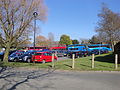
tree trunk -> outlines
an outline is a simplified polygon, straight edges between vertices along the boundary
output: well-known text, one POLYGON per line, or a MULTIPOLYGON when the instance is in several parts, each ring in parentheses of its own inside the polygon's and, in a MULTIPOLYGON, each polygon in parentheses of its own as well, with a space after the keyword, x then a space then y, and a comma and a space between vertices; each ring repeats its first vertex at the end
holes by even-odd
POLYGON ((11 44, 7 43, 4 55, 3 62, 8 62, 8 58, 10 49, 10 45, 11 44))
POLYGON ((113 40, 111 35, 110 34, 110 39, 112 50, 114 53, 114 40, 113 40))
POLYGON ((112 42, 112 50, 114 53, 114 44, 112 42))

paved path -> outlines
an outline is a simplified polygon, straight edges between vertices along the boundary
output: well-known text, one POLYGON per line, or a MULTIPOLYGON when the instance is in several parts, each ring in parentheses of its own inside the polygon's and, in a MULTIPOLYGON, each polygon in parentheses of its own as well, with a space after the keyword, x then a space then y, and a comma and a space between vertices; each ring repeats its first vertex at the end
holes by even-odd
POLYGON ((58 57, 58 60, 67 60, 71 58, 65 57, 58 57))
POLYGON ((55 71, 51 69, 52 70, 39 70, 31 69, 33 70, 21 68, 9 68, 3 67, 5 68, 0 68, 0 90, 120 90, 120 72, 81 72, 59 71, 55 71))

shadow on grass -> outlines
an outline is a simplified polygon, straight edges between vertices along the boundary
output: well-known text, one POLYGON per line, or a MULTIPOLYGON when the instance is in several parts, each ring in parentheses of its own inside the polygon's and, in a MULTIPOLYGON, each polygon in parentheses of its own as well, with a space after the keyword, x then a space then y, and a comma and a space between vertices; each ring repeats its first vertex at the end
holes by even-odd
POLYGON ((108 54, 110 55, 102 56, 95 57, 95 61, 103 62, 114 63, 115 63, 114 54, 108 54))
POLYGON ((100 65, 98 66, 106 68, 111 68, 112 69, 114 67, 110 66, 100 65))
POLYGON ((72 68, 72 66, 67 64, 63 64, 66 66, 72 68))
POLYGON ((82 66, 91 68, 91 66, 86 65, 82 64, 79 64, 82 66))
POLYGON ((48 68, 52 68, 52 65, 48 65, 47 64, 48 68))

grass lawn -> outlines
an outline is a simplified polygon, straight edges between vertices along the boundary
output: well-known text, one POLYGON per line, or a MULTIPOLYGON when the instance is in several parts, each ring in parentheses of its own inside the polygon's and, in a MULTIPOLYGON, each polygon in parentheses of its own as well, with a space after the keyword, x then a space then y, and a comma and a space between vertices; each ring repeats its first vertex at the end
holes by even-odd
MULTIPOLYGON (((119 69, 115 70, 114 57, 114 55, 112 53, 108 53, 106 54, 96 55, 95 58, 95 67, 93 70, 91 67, 91 56, 80 58, 75 59, 75 67, 74 71, 75 70, 78 71, 120 71, 120 65, 119 63, 118 68, 119 69)), ((10 62, 8 63, 1 63, 0 66, 5 66, 16 67, 20 67, 35 68, 43 68, 47 69, 51 67, 52 63, 44 63, 46 64, 36 63, 35 64, 31 63, 17 62, 10 62)), ((72 59, 67 59, 69 60, 60 60, 56 62, 55 63, 55 69, 60 70, 72 70, 74 69, 72 69, 72 59)))

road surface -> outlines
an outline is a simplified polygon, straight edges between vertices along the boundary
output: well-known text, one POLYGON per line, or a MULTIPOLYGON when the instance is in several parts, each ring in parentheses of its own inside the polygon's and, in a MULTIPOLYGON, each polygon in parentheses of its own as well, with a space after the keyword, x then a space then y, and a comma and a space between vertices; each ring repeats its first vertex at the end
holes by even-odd
POLYGON ((1 68, 0 66, 0 90, 120 90, 120 72, 88 72, 66 71, 57 71, 52 69, 44 70, 34 69, 18 68, 14 68, 8 67, 10 68, 3 67, 1 68))

